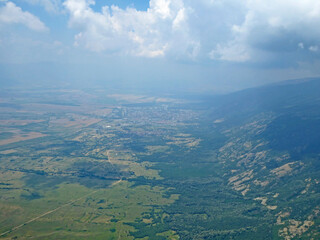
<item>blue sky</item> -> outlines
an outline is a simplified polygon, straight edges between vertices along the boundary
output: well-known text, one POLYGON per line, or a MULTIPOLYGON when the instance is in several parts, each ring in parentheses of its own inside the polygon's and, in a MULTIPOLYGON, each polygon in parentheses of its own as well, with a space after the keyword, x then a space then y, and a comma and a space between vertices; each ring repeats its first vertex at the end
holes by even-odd
MULTIPOLYGON (((33 71, 38 68, 43 68, 34 74, 34 79, 45 79, 49 81, 48 74, 54 72, 54 76, 61 81, 99 82, 112 83, 119 82, 134 86, 137 82, 151 86, 178 86, 215 92, 224 92, 286 79, 316 76, 320 75, 319 59, 320 55, 320 4, 318 0, 196 0, 112 0, 0 0, 0 76, 3 81, 24 81, 24 71, 33 71)), ((49 80, 54 83, 55 79, 52 75, 49 80)), ((28 80, 32 82, 31 74, 28 80)))

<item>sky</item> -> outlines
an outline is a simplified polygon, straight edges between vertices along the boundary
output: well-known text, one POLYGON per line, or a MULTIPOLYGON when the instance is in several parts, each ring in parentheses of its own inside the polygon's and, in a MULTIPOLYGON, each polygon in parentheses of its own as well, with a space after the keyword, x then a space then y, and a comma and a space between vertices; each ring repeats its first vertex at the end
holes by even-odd
POLYGON ((281 80, 320 76, 320 1, 314 0, 152 0, 0 0, 0 82, 3 87, 12 84, 42 85, 75 84, 86 86, 98 85, 128 88, 178 89, 189 91, 203 91, 216 93, 233 91, 281 80))

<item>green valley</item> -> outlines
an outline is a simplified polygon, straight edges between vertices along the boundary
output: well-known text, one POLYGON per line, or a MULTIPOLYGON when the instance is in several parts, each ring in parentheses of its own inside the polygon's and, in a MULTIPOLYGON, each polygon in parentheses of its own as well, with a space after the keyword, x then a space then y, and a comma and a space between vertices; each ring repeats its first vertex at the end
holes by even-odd
POLYGON ((318 78, 305 81, 287 82, 220 96, 155 96, 135 94, 120 94, 99 89, 73 90, 21 90, 1 95, 0 142, 0 239, 287 239, 320 239, 320 147, 320 100, 318 96, 320 85, 318 78))

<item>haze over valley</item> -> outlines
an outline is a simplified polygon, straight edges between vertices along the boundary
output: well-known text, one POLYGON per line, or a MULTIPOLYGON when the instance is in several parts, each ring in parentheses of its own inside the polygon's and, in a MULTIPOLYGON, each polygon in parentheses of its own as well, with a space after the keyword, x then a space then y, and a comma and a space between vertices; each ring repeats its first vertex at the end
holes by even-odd
POLYGON ((0 5, 0 239, 138 239, 142 240, 235 239, 243 240, 292 239, 320 239, 320 84, 319 61, 320 33, 318 29, 320 17, 320 6, 317 1, 298 1, 178 0, 122 1, 62 0, 1 0, 0 5))

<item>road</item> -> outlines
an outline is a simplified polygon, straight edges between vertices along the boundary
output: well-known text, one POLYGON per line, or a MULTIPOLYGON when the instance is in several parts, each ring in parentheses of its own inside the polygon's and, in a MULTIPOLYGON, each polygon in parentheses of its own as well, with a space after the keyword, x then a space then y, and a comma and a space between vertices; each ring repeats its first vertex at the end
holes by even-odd
MULTIPOLYGON (((99 191, 100 190, 96 190, 92 192, 73 200, 69 201, 69 202, 54 209, 46 212, 40 215, 25 222, 19 225, 14 227, 7 231, 0 234, 0 237, 2 237, 19 229, 26 225, 31 223, 41 218, 59 210, 74 203, 87 197, 99 191)), ((122 179, 120 179, 112 184, 112 186, 114 186, 122 182, 122 179)))

